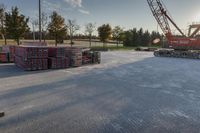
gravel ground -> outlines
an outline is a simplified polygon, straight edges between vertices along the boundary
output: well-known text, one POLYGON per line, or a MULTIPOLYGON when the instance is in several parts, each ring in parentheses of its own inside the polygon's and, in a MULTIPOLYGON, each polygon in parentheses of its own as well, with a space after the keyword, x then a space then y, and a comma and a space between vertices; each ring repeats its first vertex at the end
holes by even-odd
POLYGON ((102 64, 69 69, 34 72, 25 72, 16 67, 12 64, 0 64, 0 110, 5 111, 5 116, 0 119, 0 133, 92 133, 200 133, 200 61, 187 59, 163 58, 153 57, 152 53, 129 51, 131 52, 110 52, 102 53, 102 64))

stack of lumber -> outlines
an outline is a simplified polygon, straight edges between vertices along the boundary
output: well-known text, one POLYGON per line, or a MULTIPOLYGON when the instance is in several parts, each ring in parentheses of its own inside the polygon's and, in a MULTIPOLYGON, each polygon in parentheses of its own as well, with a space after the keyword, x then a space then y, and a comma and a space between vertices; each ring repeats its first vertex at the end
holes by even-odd
POLYGON ((46 47, 41 47, 27 46, 24 46, 20 47, 16 47, 15 50, 15 64, 19 67, 25 70, 44 70, 48 69, 48 48, 46 47))
POLYGON ((70 58, 66 57, 65 47, 48 47, 48 68, 53 69, 57 69, 68 68, 69 66, 69 59, 70 58))

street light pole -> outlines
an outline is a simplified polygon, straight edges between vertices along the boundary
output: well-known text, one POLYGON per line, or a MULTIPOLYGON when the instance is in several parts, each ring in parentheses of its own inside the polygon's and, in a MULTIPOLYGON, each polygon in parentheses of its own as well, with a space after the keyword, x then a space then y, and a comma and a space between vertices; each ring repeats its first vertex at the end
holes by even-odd
POLYGON ((41 0, 39 0, 39 39, 40 43, 42 39, 41 28, 41 0))

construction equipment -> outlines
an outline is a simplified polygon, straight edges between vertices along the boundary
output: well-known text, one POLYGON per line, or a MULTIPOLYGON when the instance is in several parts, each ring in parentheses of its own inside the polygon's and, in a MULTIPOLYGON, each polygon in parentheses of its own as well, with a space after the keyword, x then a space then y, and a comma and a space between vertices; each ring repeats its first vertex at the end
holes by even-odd
POLYGON ((159 25, 166 37, 168 45, 169 45, 169 49, 160 49, 155 51, 154 54, 155 56, 164 57, 174 57, 185 58, 200 59, 200 38, 197 37, 197 34, 200 30, 200 24, 194 24, 190 25, 188 36, 185 35, 182 31, 176 24, 170 16, 162 1, 163 0, 147 0, 147 1, 152 12, 159 25), (180 36, 173 35, 171 31, 170 23, 177 29, 180 34, 180 36))

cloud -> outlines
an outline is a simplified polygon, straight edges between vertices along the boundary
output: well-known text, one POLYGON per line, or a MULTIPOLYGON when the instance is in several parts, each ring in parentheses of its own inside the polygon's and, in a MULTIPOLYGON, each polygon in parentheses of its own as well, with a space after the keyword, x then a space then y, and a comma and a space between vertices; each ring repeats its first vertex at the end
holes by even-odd
POLYGON ((82 7, 82 0, 63 0, 66 2, 70 4, 71 6, 76 7, 82 7))
POLYGON ((43 4, 46 8, 44 9, 47 9, 52 10, 50 9, 56 10, 61 8, 61 4, 57 3, 53 3, 46 0, 44 0, 43 3, 43 4))
POLYGON ((90 13, 91 12, 81 9, 78 10, 78 11, 83 14, 89 15, 90 13))

